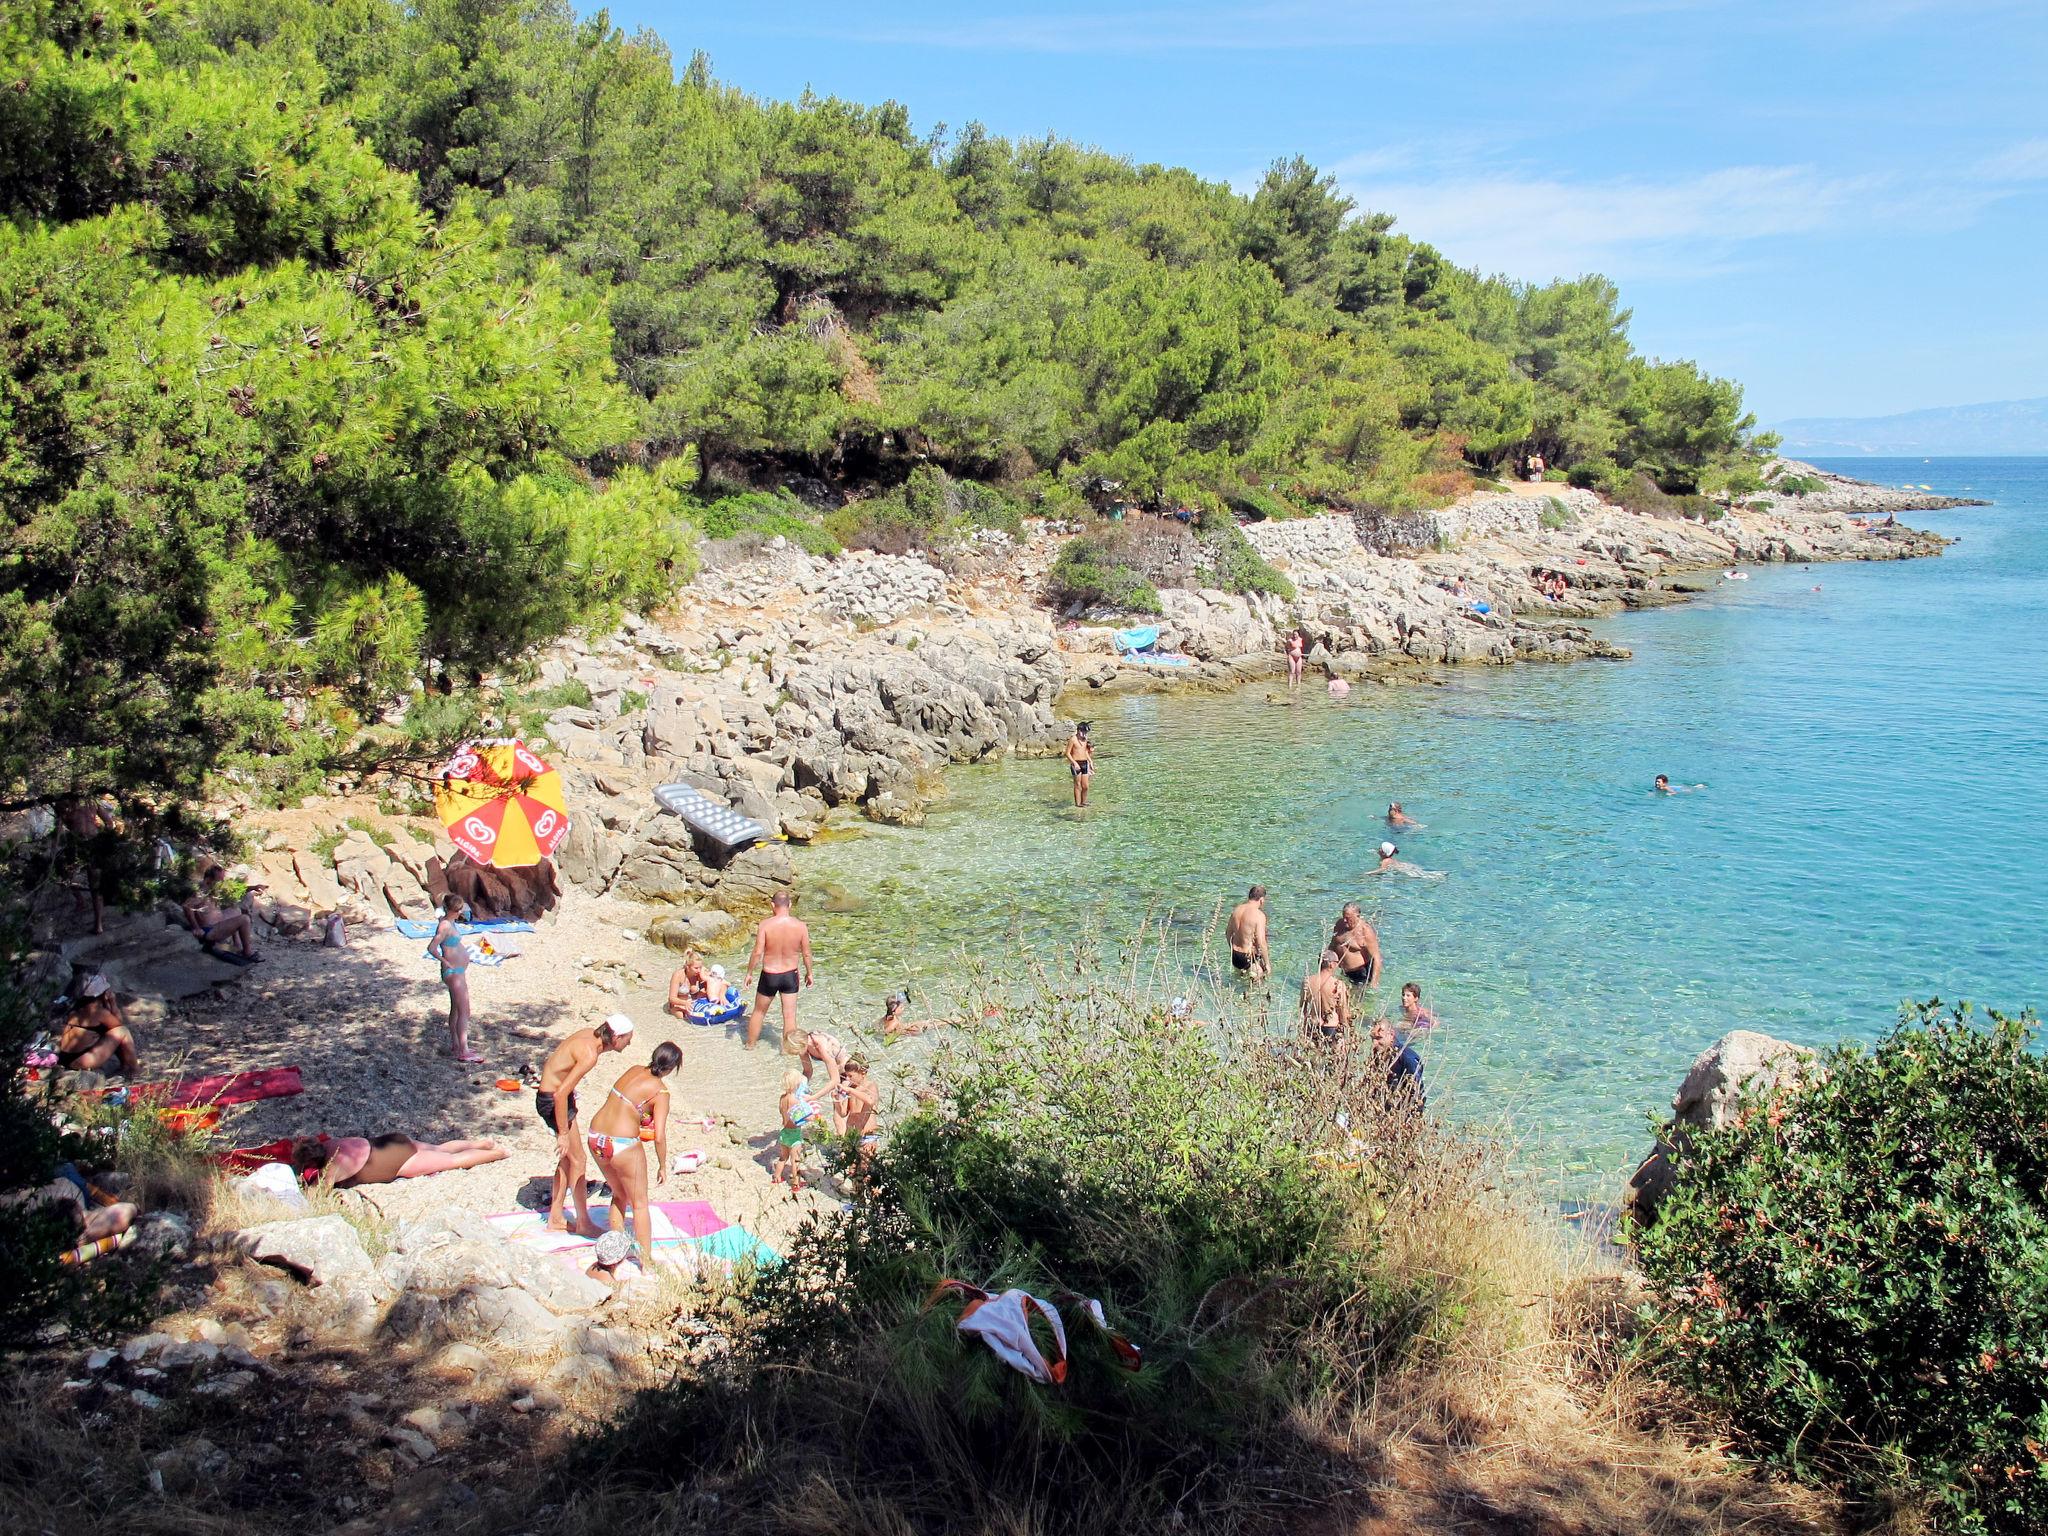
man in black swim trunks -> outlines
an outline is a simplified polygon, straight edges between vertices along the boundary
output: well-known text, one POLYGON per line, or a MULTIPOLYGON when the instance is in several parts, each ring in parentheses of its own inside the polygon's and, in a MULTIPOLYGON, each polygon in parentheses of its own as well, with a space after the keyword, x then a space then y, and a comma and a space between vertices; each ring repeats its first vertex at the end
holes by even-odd
POLYGON ((801 985, 814 985, 811 951, 807 926, 792 915, 793 896, 787 891, 777 891, 772 898, 772 914, 760 925, 750 960, 750 969, 758 971, 757 994, 747 1023, 746 1046, 750 1051, 756 1047, 770 999, 780 998, 783 1023, 783 1050, 794 1055, 801 1047, 796 1022, 796 1000, 801 985))
POLYGON ((1078 722, 1064 750, 1073 781, 1074 805, 1078 808, 1086 808, 1092 776, 1092 742, 1090 738, 1090 725, 1086 722, 1078 722))
POLYGON ((576 1211, 575 1233, 594 1238, 602 1231, 589 1216, 584 1139, 577 1124, 578 1108, 574 1090, 605 1052, 621 1051, 631 1040, 634 1026, 630 1018, 617 1013, 595 1028, 577 1031, 556 1048, 543 1067, 535 1100, 536 1114, 556 1137, 557 1159, 553 1180, 548 1225, 551 1231, 570 1231, 564 1211, 572 1200, 576 1211))
POLYGON ((1341 968, 1346 979, 1357 985, 1371 987, 1376 983, 1381 967, 1381 951, 1376 931, 1363 917, 1356 902, 1345 904, 1333 930, 1330 947, 1338 954, 1341 968))
POLYGON ((1265 905, 1266 891, 1262 884, 1249 887, 1248 898, 1233 909, 1226 933, 1234 970, 1248 974, 1253 981, 1262 980, 1271 973, 1265 905))

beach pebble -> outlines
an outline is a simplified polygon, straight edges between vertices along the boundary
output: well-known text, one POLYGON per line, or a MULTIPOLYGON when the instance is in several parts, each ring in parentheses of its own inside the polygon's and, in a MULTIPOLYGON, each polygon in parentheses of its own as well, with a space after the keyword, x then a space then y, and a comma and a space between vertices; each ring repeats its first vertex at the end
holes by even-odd
POLYGON ((406 1426, 390 1426, 383 1431, 382 1439, 396 1447, 401 1457, 416 1465, 432 1461, 438 1454, 437 1447, 429 1437, 417 1429, 406 1426))
POLYGON ((160 1332, 152 1332, 131 1338, 121 1348, 121 1358, 131 1363, 142 1360, 154 1352, 173 1342, 169 1334, 160 1332))
POLYGON ((430 1363, 437 1370, 461 1372, 475 1379, 492 1373, 494 1364, 492 1357, 485 1351, 469 1343, 457 1341, 447 1345, 434 1355, 430 1363))
POLYGON ((193 1389, 197 1395, 228 1397, 240 1395, 256 1382, 257 1376, 253 1370, 232 1370, 213 1377, 193 1389))
POLYGON ((404 1415, 403 1423, 427 1436, 437 1449, 445 1449, 465 1439, 469 1430, 468 1422, 460 1414, 429 1406, 421 1406, 404 1415))
POLYGON ((131 1400, 139 1407, 148 1410, 160 1409, 163 1405, 163 1399, 153 1393, 141 1388, 134 1388, 129 1394, 131 1400))
POLYGON ((96 1349, 87 1354, 84 1361, 84 1367, 87 1371, 96 1373, 105 1369, 117 1356, 116 1351, 105 1349, 96 1349))
POLYGON ((219 1356, 219 1346, 202 1340, 174 1342, 164 1347, 157 1357, 159 1366, 167 1370, 172 1370, 210 1364, 219 1356))

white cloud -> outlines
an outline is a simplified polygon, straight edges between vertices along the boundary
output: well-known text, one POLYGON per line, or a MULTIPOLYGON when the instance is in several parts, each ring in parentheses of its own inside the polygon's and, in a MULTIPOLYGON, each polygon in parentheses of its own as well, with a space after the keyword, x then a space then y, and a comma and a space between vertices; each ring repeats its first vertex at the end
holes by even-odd
POLYGON ((1908 186, 1889 176, 1831 176, 1809 166, 1737 166, 1669 180, 1630 178, 1586 181, 1471 170, 1434 179, 1384 179, 1368 173, 1339 179, 1361 209, 1392 213, 1404 229, 1426 239, 1459 264, 1533 281, 1599 271, 1617 279, 1693 277, 1724 269, 1752 254, 1747 248, 1766 241, 1919 223, 1939 211, 1950 219, 1971 214, 1984 199, 1908 186))
POLYGON ((2017 144, 1980 162, 1975 172, 1979 178, 1991 182, 2019 182, 2048 180, 2048 138, 2035 138, 2017 144))

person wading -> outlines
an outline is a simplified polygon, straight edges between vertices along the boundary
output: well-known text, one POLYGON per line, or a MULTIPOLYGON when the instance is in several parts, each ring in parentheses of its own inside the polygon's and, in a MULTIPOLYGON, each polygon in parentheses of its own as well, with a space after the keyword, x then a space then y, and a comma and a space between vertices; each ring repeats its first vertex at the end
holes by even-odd
POLYGON ((1088 722, 1079 722, 1075 727, 1066 746, 1065 755, 1070 767, 1075 807, 1081 808, 1087 807, 1092 776, 1093 749, 1088 722))
POLYGON ((783 1051, 793 1055, 798 1048, 796 999, 801 985, 814 985, 811 947, 807 926, 792 915, 792 895, 781 890, 772 897, 772 915, 760 924, 748 968, 758 973, 757 992, 747 1025, 746 1049, 755 1049, 770 1000, 780 997, 783 1026, 783 1051))
POLYGON ((1226 934, 1234 970, 1248 974, 1252 981, 1262 980, 1270 974, 1271 967, 1268 946, 1268 927, 1265 906, 1266 891, 1263 885, 1254 885, 1249 888, 1247 899, 1235 907, 1230 917, 1226 934))

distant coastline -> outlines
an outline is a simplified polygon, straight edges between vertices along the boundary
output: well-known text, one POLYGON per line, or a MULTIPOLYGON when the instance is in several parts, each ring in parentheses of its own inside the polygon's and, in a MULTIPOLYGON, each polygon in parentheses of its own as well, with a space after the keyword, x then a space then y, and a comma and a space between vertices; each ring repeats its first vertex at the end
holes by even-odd
POLYGON ((1808 458, 2033 457, 2048 455, 2048 397, 1916 410, 1879 417, 1796 418, 1775 425, 1784 453, 1808 458))

